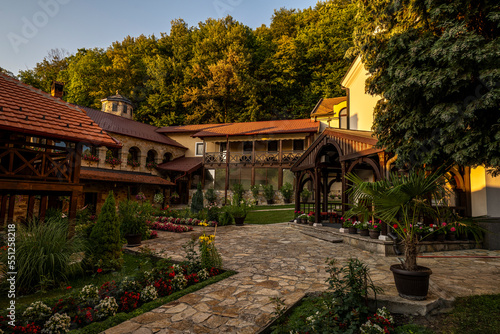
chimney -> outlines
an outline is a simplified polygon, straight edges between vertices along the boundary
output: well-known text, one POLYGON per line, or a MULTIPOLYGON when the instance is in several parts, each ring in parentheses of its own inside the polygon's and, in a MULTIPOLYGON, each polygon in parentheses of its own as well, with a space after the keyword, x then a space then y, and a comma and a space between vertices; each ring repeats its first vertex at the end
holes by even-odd
POLYGON ((64 83, 56 81, 53 81, 51 88, 51 96, 61 99, 62 99, 63 95, 63 91, 64 83))

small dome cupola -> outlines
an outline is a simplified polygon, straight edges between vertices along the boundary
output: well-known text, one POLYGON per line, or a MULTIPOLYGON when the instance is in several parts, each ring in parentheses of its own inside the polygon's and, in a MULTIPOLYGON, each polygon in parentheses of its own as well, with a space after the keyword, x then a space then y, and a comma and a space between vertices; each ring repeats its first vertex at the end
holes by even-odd
POLYGON ((133 113, 133 108, 132 103, 130 100, 119 94, 117 89, 116 95, 110 96, 101 100, 102 104, 102 111, 108 113, 116 115, 130 119, 132 119, 133 113))

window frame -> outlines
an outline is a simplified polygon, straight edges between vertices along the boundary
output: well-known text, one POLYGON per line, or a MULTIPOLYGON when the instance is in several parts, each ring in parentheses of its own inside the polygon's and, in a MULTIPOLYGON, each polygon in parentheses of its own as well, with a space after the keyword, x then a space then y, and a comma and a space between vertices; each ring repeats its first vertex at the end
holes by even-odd
POLYGON ((203 156, 205 151, 205 147, 204 142, 196 142, 195 145, 195 156, 203 156), (201 143, 202 150, 201 154, 198 154, 198 147, 201 143))

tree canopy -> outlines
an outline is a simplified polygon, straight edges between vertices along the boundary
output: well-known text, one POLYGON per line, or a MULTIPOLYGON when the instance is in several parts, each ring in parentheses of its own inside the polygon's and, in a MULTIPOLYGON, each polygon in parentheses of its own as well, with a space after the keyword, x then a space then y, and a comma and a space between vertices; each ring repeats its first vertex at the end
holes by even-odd
POLYGON ((454 1, 440 0, 427 1, 423 0, 359 0, 355 44, 371 77, 367 81, 367 92, 384 97, 377 103, 373 129, 379 140, 379 145, 398 155, 398 162, 413 167, 448 164, 492 167, 494 172, 500 172, 500 10, 497 0, 458 0, 454 1))
POLYGON ((160 37, 153 36, 125 37, 123 41, 114 43, 107 48, 79 49, 74 55, 65 55, 59 50, 54 51, 32 69, 22 71, 19 75, 22 81, 49 92, 52 80, 65 82, 65 101, 100 109, 100 100, 118 91, 132 101, 135 107, 134 116, 136 120, 160 126, 183 124, 263 120, 308 117, 311 110, 320 98, 345 95, 339 84, 352 59, 344 59, 345 51, 353 46, 352 37, 356 5, 348 0, 319 1, 315 7, 302 10, 279 9, 275 11, 270 25, 252 29, 228 16, 222 19, 208 19, 191 28, 181 19, 172 21, 170 33, 162 33, 160 37))

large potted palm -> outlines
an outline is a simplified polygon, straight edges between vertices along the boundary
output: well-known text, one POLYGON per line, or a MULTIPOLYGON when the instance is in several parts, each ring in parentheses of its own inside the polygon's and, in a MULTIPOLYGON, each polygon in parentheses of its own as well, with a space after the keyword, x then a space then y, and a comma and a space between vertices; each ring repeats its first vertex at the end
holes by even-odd
POLYGON ((417 233, 417 227, 424 217, 439 220, 450 212, 441 206, 446 190, 443 175, 440 171, 429 173, 421 171, 419 172, 411 172, 407 175, 391 174, 389 178, 375 182, 365 182, 355 174, 348 174, 347 179, 355 185, 351 188, 351 194, 354 199, 366 203, 372 203, 373 212, 374 216, 382 220, 391 226, 392 231, 397 235, 404 245, 404 260, 399 264, 395 264, 391 266, 398 292, 401 297, 416 300, 424 300, 428 294, 429 277, 432 273, 431 269, 417 265, 417 258, 419 247, 419 237, 417 233))

